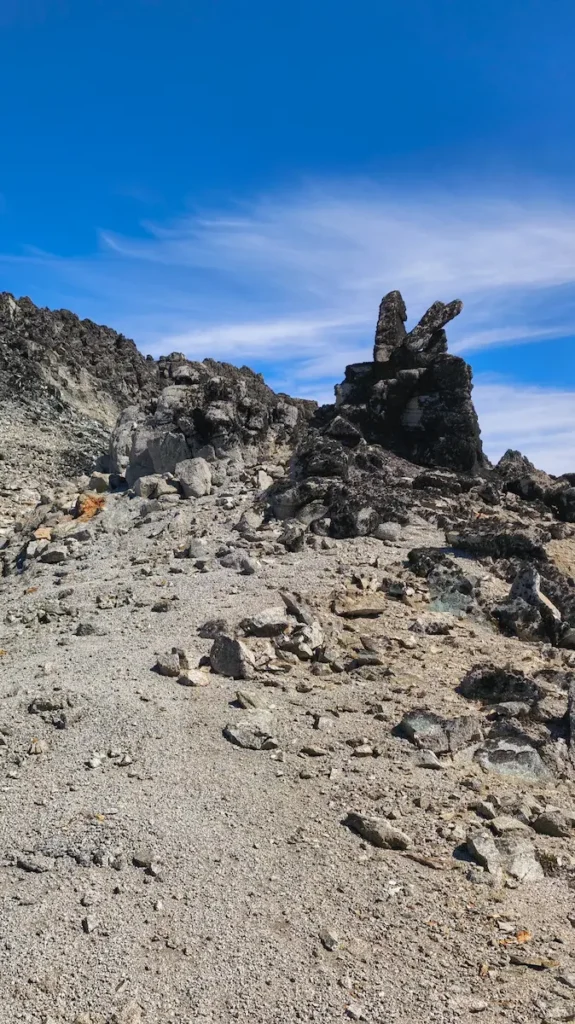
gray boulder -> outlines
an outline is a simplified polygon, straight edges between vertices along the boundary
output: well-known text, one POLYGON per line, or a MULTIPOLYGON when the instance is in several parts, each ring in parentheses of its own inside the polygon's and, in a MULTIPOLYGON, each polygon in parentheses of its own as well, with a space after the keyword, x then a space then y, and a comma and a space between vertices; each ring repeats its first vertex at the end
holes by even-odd
POLYGON ((240 720, 225 726, 223 732, 226 739, 238 746, 249 749, 259 750, 276 748, 278 744, 274 736, 274 720, 272 714, 269 710, 258 708, 259 709, 248 710, 240 720))
POLYGON ((211 492, 212 482, 212 475, 210 466, 206 460, 202 458, 194 458, 178 462, 174 470, 174 474, 179 482, 185 497, 192 497, 197 498, 205 496, 211 492))
POLYGON ((214 672, 227 677, 244 679, 252 677, 254 672, 254 656, 248 647, 239 640, 225 634, 219 634, 214 640, 210 653, 210 663, 214 672))

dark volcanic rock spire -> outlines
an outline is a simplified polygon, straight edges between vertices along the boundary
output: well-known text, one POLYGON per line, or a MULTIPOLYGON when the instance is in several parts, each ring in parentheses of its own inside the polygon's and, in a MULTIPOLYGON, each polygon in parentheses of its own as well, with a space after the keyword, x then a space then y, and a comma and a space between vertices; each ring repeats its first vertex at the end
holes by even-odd
POLYGON ((487 464, 482 449, 477 418, 471 398, 471 368, 460 358, 448 354, 444 328, 463 308, 459 299, 448 303, 434 302, 411 332, 405 331, 406 307, 400 292, 392 291, 382 299, 376 331, 373 362, 348 366, 343 384, 336 387, 336 405, 322 409, 323 432, 331 436, 344 436, 342 419, 352 426, 357 440, 361 437, 370 444, 377 444, 415 463, 473 474, 487 464))

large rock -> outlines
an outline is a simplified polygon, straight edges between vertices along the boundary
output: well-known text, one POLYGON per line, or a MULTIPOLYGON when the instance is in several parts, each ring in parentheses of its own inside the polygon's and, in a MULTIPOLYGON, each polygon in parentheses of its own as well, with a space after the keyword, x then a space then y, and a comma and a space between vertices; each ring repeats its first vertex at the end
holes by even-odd
MULTIPOLYGON (((245 367, 239 368, 207 359, 203 362, 189 362, 182 354, 174 353, 159 360, 157 398, 142 409, 126 410, 118 420, 110 441, 110 470, 125 475, 131 486, 139 476, 155 473, 174 473, 178 464, 210 454, 210 461, 229 457, 228 471, 235 472, 242 464, 242 454, 250 449, 265 454, 277 445, 294 442, 302 432, 316 407, 315 403, 274 393, 258 374, 245 367)), ((223 477, 224 463, 220 462, 215 473, 223 477)))
POLYGON ((347 368, 345 382, 336 389, 336 405, 322 410, 323 432, 342 439, 342 425, 347 422, 369 443, 378 444, 416 463, 472 473, 487 464, 482 450, 477 419, 471 399, 471 370, 463 360, 447 354, 447 341, 443 327, 461 311, 462 304, 457 300, 448 304, 434 303, 410 333, 405 331, 406 309, 400 293, 396 291, 385 296, 381 303, 376 333, 373 364, 353 364, 347 368), (337 418, 337 430, 332 429, 337 418))
POLYGON ((179 482, 185 496, 197 498, 210 494, 212 483, 212 475, 210 467, 207 461, 200 457, 176 463, 174 474, 179 482))
POLYGON ((251 678, 254 671, 254 656, 248 647, 239 640, 222 633, 215 637, 210 653, 210 661, 213 671, 221 675, 233 678, 251 678))
MULTIPOLYGON (((471 399, 471 369, 462 359, 448 354, 444 325, 461 311, 461 302, 434 303, 410 334, 405 330, 406 309, 399 292, 391 292, 382 300, 377 327, 373 362, 348 365, 344 382, 336 387, 336 404, 324 406, 316 413, 292 460, 292 476, 272 487, 269 500, 276 518, 303 517, 308 507, 321 509, 321 519, 328 522, 330 534, 338 537, 359 536, 376 532, 382 522, 406 523, 414 500, 405 490, 395 486, 397 480, 416 476, 414 464, 470 475, 488 471, 489 464, 482 451, 477 419, 471 399)), ((463 485, 457 480, 449 482, 449 493, 458 493, 463 485)))

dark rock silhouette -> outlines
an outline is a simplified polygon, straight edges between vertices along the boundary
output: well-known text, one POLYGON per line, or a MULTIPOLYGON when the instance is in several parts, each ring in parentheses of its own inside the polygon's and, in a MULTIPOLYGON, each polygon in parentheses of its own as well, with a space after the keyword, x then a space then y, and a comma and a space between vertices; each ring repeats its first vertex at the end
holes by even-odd
POLYGON ((336 405, 322 408, 316 419, 322 433, 351 445, 362 439, 371 444, 377 444, 413 462, 425 466, 449 469, 459 473, 475 474, 488 465, 482 450, 478 421, 471 399, 472 379, 471 369, 463 359, 448 354, 444 326, 462 310, 462 303, 456 300, 448 304, 434 303, 411 332, 405 330, 406 308, 400 292, 392 290, 381 301, 376 331, 373 362, 347 366, 344 382, 336 388, 336 405))

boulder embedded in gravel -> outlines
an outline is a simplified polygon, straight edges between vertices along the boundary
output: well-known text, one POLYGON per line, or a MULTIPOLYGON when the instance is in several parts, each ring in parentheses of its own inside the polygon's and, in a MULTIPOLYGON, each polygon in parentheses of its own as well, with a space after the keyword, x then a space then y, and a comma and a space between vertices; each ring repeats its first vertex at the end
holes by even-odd
POLYGON ((233 678, 249 678, 253 675, 255 662, 253 654, 249 648, 239 640, 225 634, 219 634, 214 640, 210 653, 210 661, 213 671, 221 675, 233 678))
POLYGON ((278 744, 274 736, 275 725, 273 715, 269 710, 258 708, 246 712, 242 718, 233 723, 227 724, 224 728, 223 733, 226 739, 238 746, 249 749, 259 750, 276 748, 278 744))
POLYGON ((96 471, 91 476, 89 481, 88 488, 90 491, 94 491, 98 493, 104 493, 110 488, 110 474, 96 471))
POLYGON ((299 594, 281 590, 280 595, 285 605, 287 612, 295 617, 298 622, 311 626, 314 624, 314 615, 312 611, 299 594))
POLYGON ((207 495, 211 492, 212 482, 212 475, 210 466, 206 460, 202 458, 192 458, 178 463, 175 467, 174 474, 179 482, 185 497, 191 497, 198 498, 207 495))
POLYGON ((537 750, 528 743, 509 739, 489 740, 475 752, 475 759, 483 768, 505 776, 518 776, 531 780, 536 780, 548 778, 550 773, 541 758, 537 750))
POLYGON ((402 532, 402 528, 401 524, 393 522, 387 522, 381 523, 374 530, 373 535, 375 538, 383 541, 394 542, 398 541, 402 532))
POLYGON ((400 850, 407 850, 412 844, 411 838, 381 817, 363 815, 356 812, 349 812, 342 823, 372 845, 381 848, 400 850))
POLYGON ((135 494, 145 499, 148 499, 157 497, 157 486, 163 481, 163 477, 159 474, 150 474, 141 476, 134 482, 133 489, 135 494))
POLYGON ((247 635, 251 635, 265 637, 269 637, 279 635, 283 633, 289 628, 290 622, 283 605, 281 606, 274 606, 265 609, 253 616, 244 619, 239 625, 247 635))
POLYGON ((44 549, 40 555, 40 561, 49 564, 56 564, 64 562, 69 557, 69 551, 64 545, 50 545, 44 549))
POLYGON ((404 715, 398 728, 418 747, 429 750, 435 753, 453 753, 468 746, 473 742, 483 739, 480 724, 476 719, 470 716, 461 716, 451 719, 440 716, 424 709, 414 709, 404 715))
POLYGON ((492 875, 499 879, 506 873, 518 881, 527 882, 540 881, 544 876, 543 868, 537 858, 533 847, 530 841, 522 836, 506 835, 494 838, 492 834, 486 830, 478 830, 469 834, 467 838, 467 849, 477 862, 481 865, 492 875))
POLYGON ((532 823, 532 828, 539 834, 552 837, 563 838, 568 838, 571 834, 570 824, 561 811, 546 811, 536 817, 532 823))
POLYGON ((458 687, 458 692, 463 696, 469 699, 481 701, 486 704, 499 704, 504 702, 515 701, 531 704, 541 699, 543 695, 541 687, 521 670, 516 670, 487 664, 474 666, 465 676, 458 687))
POLYGON ((171 652, 159 656, 153 669, 161 675, 171 677, 178 677, 183 671, 187 671, 190 667, 189 655, 182 648, 173 648, 171 652))

